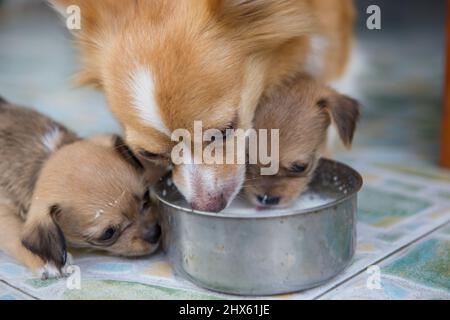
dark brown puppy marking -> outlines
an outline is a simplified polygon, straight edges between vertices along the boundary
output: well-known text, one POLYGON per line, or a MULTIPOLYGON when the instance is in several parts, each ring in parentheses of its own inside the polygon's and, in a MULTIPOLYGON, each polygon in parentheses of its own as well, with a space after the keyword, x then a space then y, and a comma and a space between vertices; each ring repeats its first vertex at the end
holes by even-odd
POLYGON ((62 231, 54 219, 61 213, 61 209, 58 205, 54 205, 49 208, 48 217, 34 226, 32 230, 22 239, 22 244, 29 250, 40 257, 45 261, 54 264, 59 270, 66 264, 67 258, 67 247, 65 238, 62 231))
POLYGON ((123 159, 133 166, 136 170, 140 171, 144 171, 144 167, 142 164, 125 142, 120 136, 116 135, 114 137, 114 146, 116 151, 120 154, 123 159))
POLYGON ((353 141, 354 134, 356 127, 358 121, 360 116, 360 105, 358 101, 354 99, 344 95, 342 95, 333 97, 331 112, 333 118, 338 131, 339 135, 346 147, 350 147, 353 141))

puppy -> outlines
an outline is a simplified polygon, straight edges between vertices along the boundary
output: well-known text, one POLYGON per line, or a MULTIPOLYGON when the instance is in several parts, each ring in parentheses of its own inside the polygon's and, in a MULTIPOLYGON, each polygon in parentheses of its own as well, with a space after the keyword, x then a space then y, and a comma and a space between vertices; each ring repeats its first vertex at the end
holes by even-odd
MULTIPOLYGON (((256 107, 263 92, 269 91, 291 75, 301 71, 307 71, 324 80, 332 80, 340 76, 345 68, 350 51, 353 19, 353 8, 351 0, 197 0, 193 1, 141 0, 129 1, 107 0, 52 0, 55 7, 63 13, 73 12, 73 5, 78 6, 81 17, 80 30, 73 30, 77 38, 84 67, 79 79, 81 84, 90 84, 99 88, 106 94, 111 110, 124 127, 126 140, 135 151, 150 160, 158 162, 168 160, 174 143, 170 133, 179 128, 193 131, 194 121, 202 121, 203 129, 250 129, 256 107)), ((219 212, 229 203, 240 188, 245 177, 245 165, 237 164, 209 166, 196 159, 195 153, 192 157, 196 165, 178 164, 173 167, 173 181, 194 209, 219 212)), ((224 135, 223 140, 233 139, 235 135, 224 135)), ((77 17, 72 13, 70 21, 77 17)))
POLYGON ((319 160, 324 153, 326 144, 328 127, 333 123, 339 135, 345 146, 350 147, 352 142, 355 129, 360 114, 358 102, 337 92, 306 75, 300 75, 282 86, 271 95, 263 97, 258 107, 254 123, 255 129, 275 129, 279 129, 279 164, 280 168, 278 174, 271 176, 260 176, 261 165, 248 165, 247 174, 247 182, 244 188, 244 192, 253 204, 259 207, 286 207, 297 198, 306 188, 312 177, 319 160))
POLYGON ((122 256, 137 256, 149 254, 157 250, 161 231, 149 199, 149 187, 163 172, 160 168, 145 166, 130 150, 119 136, 107 135, 81 139, 68 129, 35 111, 9 104, 1 99, 0 104, 0 226, 0 248, 43 277, 59 276, 66 262, 66 244, 74 247, 98 249, 122 256))

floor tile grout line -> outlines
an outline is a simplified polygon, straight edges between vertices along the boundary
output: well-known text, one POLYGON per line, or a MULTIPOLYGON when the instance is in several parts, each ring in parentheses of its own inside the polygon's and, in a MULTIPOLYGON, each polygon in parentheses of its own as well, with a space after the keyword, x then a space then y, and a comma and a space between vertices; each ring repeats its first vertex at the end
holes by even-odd
POLYGON ((35 300, 41 300, 38 297, 34 296, 31 294, 22 289, 11 284, 5 280, 4 279, 0 279, 0 282, 6 285, 7 286, 12 288, 29 297, 34 299, 35 300))
MULTIPOLYGON (((433 233, 447 226, 450 222, 448 219, 447 221, 427 232, 417 238, 412 240, 396 249, 384 256, 378 259, 371 264, 372 265, 378 264, 391 257, 401 251, 405 249, 423 239, 427 237, 433 233)), ((312 300, 317 300, 319 299, 328 293, 336 289, 340 286, 346 283, 355 278, 361 274, 366 270, 368 266, 364 266, 366 267, 360 269, 360 270, 335 284, 330 288, 312 298, 312 300)))

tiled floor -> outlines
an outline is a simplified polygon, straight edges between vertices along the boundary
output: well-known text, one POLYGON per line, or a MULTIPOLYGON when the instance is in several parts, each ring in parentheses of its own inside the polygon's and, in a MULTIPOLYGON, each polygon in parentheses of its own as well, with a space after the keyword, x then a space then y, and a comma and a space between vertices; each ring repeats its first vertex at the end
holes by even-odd
MULTIPOLYGON (((349 153, 339 153, 339 158, 357 168, 364 176, 365 186, 360 194, 357 253, 351 266, 342 274, 324 286, 295 294, 273 297, 279 299, 450 299, 450 172, 435 167, 438 144, 442 71, 442 46, 438 36, 425 36, 421 46, 415 46, 408 34, 374 42, 366 38, 359 39, 358 57, 365 57, 362 69, 355 75, 358 85, 353 88, 365 106, 363 119, 359 129, 355 148, 349 153)), ((68 80, 77 66, 68 35, 51 11, 42 8, 32 1, 23 6, 4 7, 0 12, 0 94, 15 102, 33 106, 85 135, 100 132, 119 132, 119 127, 110 115, 100 94, 88 89, 73 89, 68 80)), ((34 278, 22 267, 0 252, 0 299, 113 299, 221 299, 230 297, 201 289, 174 275, 163 254, 143 259, 130 260, 83 252, 72 252, 76 264, 80 269, 81 285, 78 289, 75 276, 65 280, 42 281, 34 278)))

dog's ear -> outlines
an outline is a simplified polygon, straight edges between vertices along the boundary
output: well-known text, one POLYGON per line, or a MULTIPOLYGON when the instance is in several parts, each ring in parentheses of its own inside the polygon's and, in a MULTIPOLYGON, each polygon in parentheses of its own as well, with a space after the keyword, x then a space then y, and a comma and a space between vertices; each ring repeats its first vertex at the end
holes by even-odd
POLYGON ((60 270, 66 263, 67 258, 66 241, 62 231, 57 224, 58 217, 61 213, 61 209, 59 205, 52 205, 45 214, 39 216, 39 218, 35 217, 26 221, 24 231, 22 237, 22 244, 29 250, 40 257, 46 262, 52 264, 60 270))
POLYGON ((327 99, 319 100, 318 105, 321 108, 325 108, 328 112, 333 122, 342 141, 347 148, 351 146, 353 139, 356 126, 360 116, 360 105, 358 101, 345 95, 336 93, 327 99))
POLYGON ((316 29, 311 15, 306 13, 310 11, 303 2, 296 0, 213 0, 209 1, 210 9, 216 17, 219 22, 236 31, 236 38, 244 40, 243 44, 249 45, 255 49, 269 49, 277 46, 287 41, 307 34, 316 29))

